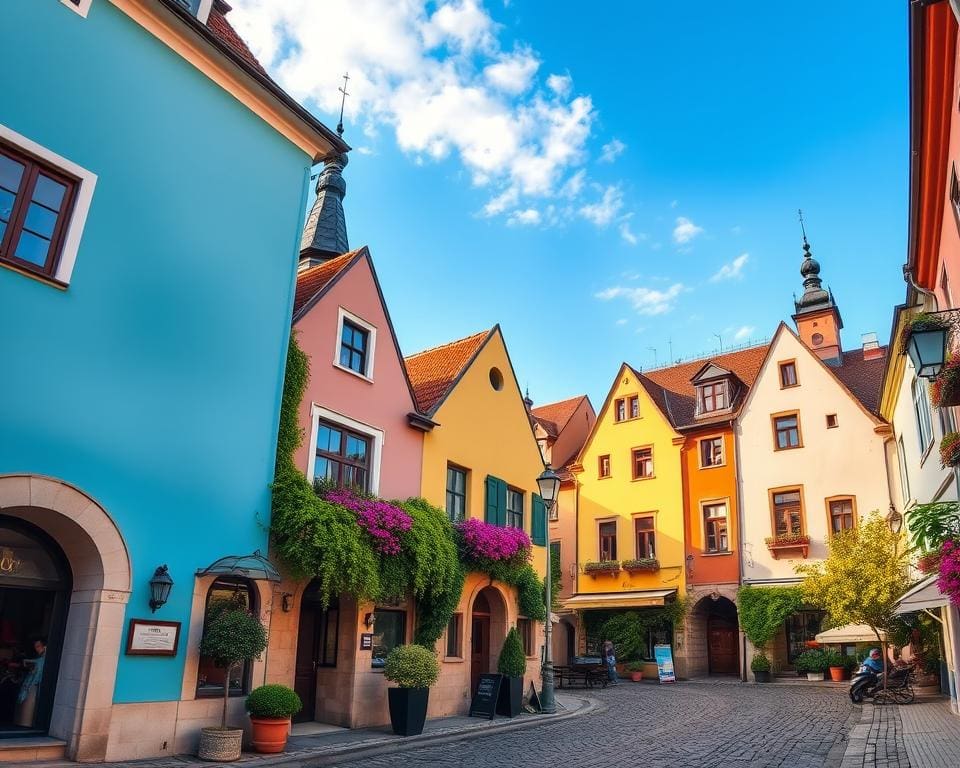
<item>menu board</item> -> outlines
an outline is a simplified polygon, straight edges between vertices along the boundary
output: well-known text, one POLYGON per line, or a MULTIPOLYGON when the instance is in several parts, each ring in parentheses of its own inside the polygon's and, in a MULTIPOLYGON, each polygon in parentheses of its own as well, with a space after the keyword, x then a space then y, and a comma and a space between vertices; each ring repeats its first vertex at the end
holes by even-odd
POLYGON ((177 652, 181 623, 154 620, 138 619, 131 619, 129 627, 125 654, 130 655, 157 656, 175 656, 177 652))
POLYGON ((494 719, 502 678, 501 674, 482 674, 472 701, 469 716, 482 716, 494 719))

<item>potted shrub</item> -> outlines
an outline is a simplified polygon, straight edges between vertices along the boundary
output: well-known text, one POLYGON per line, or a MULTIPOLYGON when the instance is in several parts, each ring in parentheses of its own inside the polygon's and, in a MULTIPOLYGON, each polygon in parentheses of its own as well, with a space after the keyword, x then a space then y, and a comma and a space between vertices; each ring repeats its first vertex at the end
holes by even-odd
POLYGON ((254 689, 246 699, 246 708, 251 720, 252 728, 252 741, 255 751, 261 753, 278 753, 283 751, 288 737, 292 716, 302 710, 302 703, 296 692, 286 686, 278 684, 267 684, 254 689))
POLYGON ((806 673, 807 679, 811 681, 822 681, 824 678, 824 673, 827 668, 825 656, 822 651, 815 649, 811 649, 800 654, 795 661, 795 667, 799 673, 806 673))
POLYGON ((954 432, 950 432, 943 436, 940 445, 940 450, 941 464, 944 468, 949 467, 955 467, 960 465, 960 433, 954 432))
POLYGON ((753 657, 751 661, 751 670, 754 675, 755 682, 760 683, 769 683, 771 679, 771 665, 769 659, 762 650, 758 650, 753 657))
POLYGON ((230 687, 230 677, 232 670, 246 661, 259 657, 267 647, 267 632, 259 618, 241 608, 230 607, 225 609, 209 621, 200 644, 200 653, 212 658, 217 666, 225 669, 224 696, 221 723, 219 727, 206 727, 201 729, 198 756, 204 760, 224 762, 240 759, 243 729, 227 727, 227 717, 230 687))
POLYGON ((951 357, 945 364, 930 388, 930 398, 935 407, 947 407, 960 404, 960 357, 951 357))
POLYGON ((526 661, 519 633, 515 627, 509 630, 505 639, 498 661, 498 671, 503 677, 496 709, 497 714, 513 717, 517 716, 522 711, 523 687, 523 677, 526 671, 526 661))
POLYGON ((631 661, 626 666, 626 671, 629 672, 631 680, 634 682, 641 682, 643 678, 644 662, 640 661, 631 661))
POLYGON ((832 681, 839 682, 844 680, 846 671, 845 662, 843 655, 839 651, 833 650, 824 651, 825 663, 829 670, 832 681))
POLYGON ((399 687, 388 688, 388 701, 392 727, 395 734, 403 736, 419 735, 423 731, 429 698, 429 689, 437 680, 439 673, 439 665, 433 652, 419 645, 403 645, 395 648, 388 654, 384 668, 384 676, 388 681, 396 683, 399 687))

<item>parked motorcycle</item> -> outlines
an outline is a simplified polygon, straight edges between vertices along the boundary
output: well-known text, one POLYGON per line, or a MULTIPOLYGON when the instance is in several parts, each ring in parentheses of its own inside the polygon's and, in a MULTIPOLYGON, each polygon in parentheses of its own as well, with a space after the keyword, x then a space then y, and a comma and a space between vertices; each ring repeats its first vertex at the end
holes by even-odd
POLYGON ((887 687, 883 688, 881 676, 864 664, 851 678, 849 690, 850 699, 855 703, 860 703, 866 698, 871 698, 876 703, 889 703, 908 704, 914 701, 915 695, 912 684, 915 665, 895 666, 889 669, 887 677, 887 687))

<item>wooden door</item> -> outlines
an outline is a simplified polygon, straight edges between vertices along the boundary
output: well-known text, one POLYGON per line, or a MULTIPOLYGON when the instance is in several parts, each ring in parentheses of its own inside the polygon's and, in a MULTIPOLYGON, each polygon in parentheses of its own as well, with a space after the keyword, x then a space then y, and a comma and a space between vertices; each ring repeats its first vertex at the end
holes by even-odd
POLYGON ((312 721, 315 717, 317 680, 316 673, 319 657, 319 633, 322 612, 319 605, 304 604, 301 610, 298 633, 294 689, 299 696, 303 706, 300 712, 292 718, 294 722, 312 721))
POLYGON ((471 697, 476 691, 481 674, 490 673, 490 655, 489 648, 490 620, 489 616, 475 614, 472 619, 471 646, 471 697))
POLYGON ((737 629, 727 622, 711 621, 708 627, 708 652, 709 670, 711 674, 724 674, 737 673, 739 669, 739 657, 737 645, 737 629))

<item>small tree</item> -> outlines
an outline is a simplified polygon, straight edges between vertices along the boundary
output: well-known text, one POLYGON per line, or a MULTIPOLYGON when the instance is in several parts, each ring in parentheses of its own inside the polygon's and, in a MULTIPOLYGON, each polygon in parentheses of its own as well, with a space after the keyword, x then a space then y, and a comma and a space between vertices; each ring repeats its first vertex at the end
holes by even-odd
POLYGON ((498 659, 498 673, 510 677, 523 677, 526 671, 526 660, 520 636, 517 630, 514 626, 507 634, 498 659))
POLYGON ((801 587, 806 602, 826 610, 833 625, 862 624, 871 627, 883 649, 884 674, 886 678, 887 650, 883 633, 894 629, 894 604, 909 586, 906 548, 901 546, 900 535, 892 532, 879 512, 875 511, 855 528, 834 535, 830 541, 828 558, 821 562, 796 566, 796 571, 805 577, 801 587))
POLYGON ((200 654, 211 657, 216 665, 225 669, 224 698, 221 727, 226 730, 231 671, 245 661, 259 657, 267 647, 267 632, 259 618, 240 608, 229 608, 218 613, 209 621, 200 644, 200 654))

